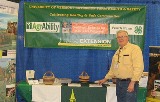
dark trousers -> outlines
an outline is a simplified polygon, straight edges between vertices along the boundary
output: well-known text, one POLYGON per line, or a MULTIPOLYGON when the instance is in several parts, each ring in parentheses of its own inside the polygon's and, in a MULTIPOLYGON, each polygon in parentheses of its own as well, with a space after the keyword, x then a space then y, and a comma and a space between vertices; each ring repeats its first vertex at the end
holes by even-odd
POLYGON ((118 79, 116 81, 116 88, 117 102, 137 102, 137 94, 139 85, 136 81, 134 88, 134 91, 132 92, 127 92, 127 89, 129 85, 130 81, 130 80, 123 81, 125 80, 122 81, 118 79))

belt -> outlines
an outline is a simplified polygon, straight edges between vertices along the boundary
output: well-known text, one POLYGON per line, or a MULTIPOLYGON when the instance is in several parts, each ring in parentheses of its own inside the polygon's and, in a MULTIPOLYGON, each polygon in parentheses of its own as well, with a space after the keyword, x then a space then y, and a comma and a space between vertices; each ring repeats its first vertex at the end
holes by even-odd
POLYGON ((117 78, 118 80, 123 81, 131 81, 131 78, 121 79, 122 78, 117 78))

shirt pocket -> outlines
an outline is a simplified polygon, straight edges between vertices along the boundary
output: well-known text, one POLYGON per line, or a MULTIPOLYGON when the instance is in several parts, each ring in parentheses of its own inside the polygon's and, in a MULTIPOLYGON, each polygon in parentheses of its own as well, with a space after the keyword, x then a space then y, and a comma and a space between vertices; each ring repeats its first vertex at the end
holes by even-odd
POLYGON ((123 63, 126 64, 131 64, 130 57, 130 55, 128 54, 123 54, 123 63))

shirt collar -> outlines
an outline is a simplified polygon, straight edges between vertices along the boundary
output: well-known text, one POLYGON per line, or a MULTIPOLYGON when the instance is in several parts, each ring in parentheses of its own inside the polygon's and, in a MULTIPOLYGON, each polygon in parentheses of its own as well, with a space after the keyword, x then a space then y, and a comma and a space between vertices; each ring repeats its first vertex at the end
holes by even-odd
POLYGON ((125 49, 132 43, 130 43, 129 42, 122 48, 119 46, 119 49, 125 49))

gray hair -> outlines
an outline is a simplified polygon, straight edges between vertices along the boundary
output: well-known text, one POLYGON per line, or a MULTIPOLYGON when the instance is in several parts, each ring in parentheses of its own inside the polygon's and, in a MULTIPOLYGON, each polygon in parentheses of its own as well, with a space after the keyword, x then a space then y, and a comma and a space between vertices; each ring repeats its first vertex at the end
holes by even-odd
POLYGON ((118 33, 125 32, 126 34, 126 36, 128 36, 128 32, 124 30, 119 30, 118 32, 117 30, 116 36, 117 38, 118 33))

